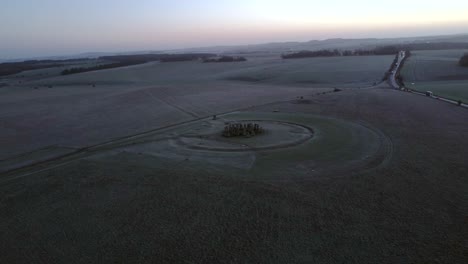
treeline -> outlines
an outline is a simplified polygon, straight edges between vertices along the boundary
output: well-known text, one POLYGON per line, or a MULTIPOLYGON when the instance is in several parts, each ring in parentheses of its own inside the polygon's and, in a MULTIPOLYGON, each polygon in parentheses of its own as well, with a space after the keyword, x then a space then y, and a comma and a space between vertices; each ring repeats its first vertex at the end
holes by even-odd
POLYGON ((397 68, 397 64, 399 60, 399 54, 397 54, 394 59, 388 70, 386 71, 383 78, 382 77, 382 81, 384 81, 388 80, 392 72, 395 68, 396 66, 397 68))
POLYGON ((468 43, 464 42, 432 42, 434 43, 428 42, 430 43, 414 43, 395 45, 401 50, 438 50, 457 49, 468 49, 468 43))
POLYGON ((0 76, 4 76, 16 74, 20 73, 24 71, 42 69, 47 68, 60 67, 68 63, 76 61, 83 61, 83 59, 75 59, 71 60, 31 60, 20 62, 16 62, 0 63, 0 76))
POLYGON ((98 59, 106 61, 120 62, 123 63, 130 63, 137 64, 144 63, 152 61, 156 61, 159 60, 162 56, 162 54, 141 54, 137 55, 125 55, 105 56, 99 57, 98 59))
POLYGON ((111 69, 116 68, 136 65, 154 61, 168 62, 189 61, 207 58, 208 57, 214 56, 214 54, 204 53, 192 53, 188 54, 149 54, 129 55, 125 55, 107 56, 99 57, 98 60, 105 61, 109 61, 112 63, 88 67, 80 67, 67 69, 62 71, 62 75, 67 75, 100 70, 111 69))
POLYGON ((206 53, 196 53, 192 54, 177 54, 163 55, 160 60, 162 62, 171 62, 190 61, 202 59, 205 59, 209 57, 215 56, 214 54, 206 53))
POLYGON ((202 59, 209 57, 215 56, 214 54, 206 53, 187 53, 183 54, 149 54, 129 55, 103 56, 98 59, 126 63, 131 63, 140 64, 149 62, 154 61, 168 62, 187 61, 202 59))
POLYGON ((346 50, 342 52, 342 56, 361 56, 382 55, 394 55, 399 53, 399 51, 403 50, 396 46, 381 46, 383 47, 379 47, 372 49, 358 49, 353 51, 349 50, 346 50))
POLYGON ((393 55, 397 54, 400 50, 397 46, 385 46, 381 47, 378 47, 374 49, 341 50, 336 49, 332 50, 328 50, 324 49, 325 50, 311 51, 301 51, 294 53, 287 54, 283 54, 282 57, 284 59, 307 58, 314 57, 327 57, 350 56, 359 56, 382 55, 393 55))
POLYGON ((463 67, 468 67, 468 53, 464 55, 460 58, 459 62, 459 65, 463 67))
MULTIPOLYGON (((401 64, 397 72, 396 73, 396 80, 400 87, 405 87, 404 78, 403 80, 403 75, 401 74, 401 70, 406 62, 406 60, 412 56, 412 54, 410 50, 406 50, 405 53, 405 57, 401 62, 401 64)), ((397 67, 396 64, 395 67, 397 67)))
POLYGON ((400 54, 398 53, 395 57, 389 69, 385 74, 382 80, 382 81, 386 81, 391 75, 395 70, 395 77, 397 84, 401 87, 405 87, 404 81, 403 77, 400 72, 404 65, 404 64, 408 58, 412 56, 412 55, 411 51, 407 50, 406 49, 404 59, 400 62, 400 66, 398 66, 398 63, 400 54))
POLYGON ((248 60, 244 57, 223 56, 222 56, 221 57, 213 58, 207 58, 202 61, 205 63, 212 63, 229 62, 241 62, 246 61, 248 60))
POLYGON ((287 54, 283 54, 282 57, 284 59, 292 59, 301 58, 320 57, 327 57, 342 56, 342 52, 338 50, 320 50, 316 51, 301 51, 294 53, 287 54))
POLYGON ((120 62, 115 62, 117 63, 113 63, 100 65, 89 67, 78 67, 74 68, 66 69, 61 72, 62 75, 67 75, 80 73, 92 71, 109 69, 122 67, 140 64, 140 63, 120 62))
POLYGON ((283 54, 282 57, 284 59, 305 58, 312 57, 325 57, 348 56, 360 56, 383 55, 393 55, 397 54, 401 50, 411 51, 418 50, 432 50, 455 49, 468 49, 468 43, 440 42, 435 42, 431 43, 413 43, 390 45, 378 47, 371 49, 343 50, 336 50, 338 49, 330 50, 306 51, 301 51, 293 53, 287 54, 283 54))

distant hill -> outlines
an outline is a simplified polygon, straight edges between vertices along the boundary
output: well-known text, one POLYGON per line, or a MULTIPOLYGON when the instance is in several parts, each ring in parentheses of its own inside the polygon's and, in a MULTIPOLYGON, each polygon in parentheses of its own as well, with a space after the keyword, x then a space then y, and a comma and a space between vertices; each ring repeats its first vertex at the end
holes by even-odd
POLYGON ((468 33, 466 34, 416 37, 396 38, 369 38, 353 39, 337 38, 322 40, 313 40, 305 42, 282 42, 258 44, 247 45, 225 46, 202 47, 196 48, 179 49, 160 51, 140 51, 118 52, 91 52, 66 56, 54 56, 16 59, 12 60, 0 59, 0 62, 21 62, 27 60, 62 60, 75 59, 96 58, 108 56, 154 54, 201 53, 232 54, 267 53, 279 53, 294 52, 306 50, 313 51, 327 49, 353 50, 360 49, 373 49, 379 46, 394 45, 401 45, 438 42, 451 43, 468 43, 468 33))
POLYGON ((230 46, 224 46, 184 49, 183 52, 200 52, 223 53, 246 53, 265 52, 278 53, 291 52, 305 50, 340 49, 372 49, 379 46, 392 45, 400 45, 441 42, 468 43, 468 34, 464 34, 460 35, 431 36, 419 37, 397 38, 374 38, 348 39, 338 38, 322 40, 313 40, 306 42, 286 42, 270 43, 254 45, 230 46))
POLYGON ((161 51, 130 51, 128 52, 90 52, 72 55, 56 56, 47 56, 33 57, 13 59, 0 59, 0 63, 11 62, 21 62, 29 60, 40 60, 38 61, 47 60, 59 60, 82 59, 96 59, 100 57, 110 56, 131 55, 154 54, 161 54, 165 52, 161 51))

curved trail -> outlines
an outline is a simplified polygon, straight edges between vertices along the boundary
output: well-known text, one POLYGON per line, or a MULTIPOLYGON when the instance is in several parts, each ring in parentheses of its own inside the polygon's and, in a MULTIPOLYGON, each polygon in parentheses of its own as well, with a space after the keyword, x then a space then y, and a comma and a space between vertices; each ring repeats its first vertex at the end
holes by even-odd
MULTIPOLYGON (((190 149, 199 150, 204 150, 222 152, 235 152, 258 151, 277 150, 279 149, 288 148, 300 145, 314 138, 314 130, 310 127, 304 125, 291 122, 287 122, 274 120, 242 120, 242 122, 265 122, 281 124, 287 124, 287 125, 300 127, 309 133, 306 137, 299 139, 295 141, 266 146, 260 147, 246 145, 245 144, 246 148, 210 147, 206 146, 200 146, 188 144, 177 138, 177 143, 181 145, 190 149)), ((186 138, 192 138, 189 136, 183 136, 186 138)), ((196 138, 196 135, 191 137, 196 138)))
MULTIPOLYGON (((336 177, 349 176, 355 176, 360 174, 364 174, 387 166, 392 159, 394 154, 394 145, 392 139, 383 132, 375 127, 364 121, 359 120, 354 123, 359 125, 375 133, 379 138, 380 144, 378 149, 373 156, 368 159, 352 164, 348 166, 323 172, 321 173, 321 177, 328 177, 332 176, 336 177)), ((295 179, 294 181, 296 184, 301 183, 305 183, 316 180, 312 178, 304 178, 302 179, 295 179)), ((285 183, 288 181, 279 180, 275 180, 271 182, 281 183, 285 183)))

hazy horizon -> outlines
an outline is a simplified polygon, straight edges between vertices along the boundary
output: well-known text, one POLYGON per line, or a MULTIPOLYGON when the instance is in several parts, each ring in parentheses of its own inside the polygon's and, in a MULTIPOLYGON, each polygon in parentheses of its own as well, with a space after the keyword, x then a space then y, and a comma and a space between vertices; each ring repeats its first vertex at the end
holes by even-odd
POLYGON ((41 1, 21 0, 7 1, 0 10, 0 34, 2 38, 0 50, 0 59, 11 59, 33 57, 69 55, 90 52, 118 52, 148 50, 165 50, 213 46, 224 46, 336 38, 388 38, 459 34, 468 33, 468 2, 448 0, 442 7, 439 1, 408 1, 397 0, 388 5, 367 0, 348 2, 332 0, 324 2, 299 0, 291 0, 287 2, 258 0, 250 1, 243 0, 226 3, 211 0, 193 1, 155 1, 143 0, 135 4, 128 0, 76 1, 45 0, 41 1))

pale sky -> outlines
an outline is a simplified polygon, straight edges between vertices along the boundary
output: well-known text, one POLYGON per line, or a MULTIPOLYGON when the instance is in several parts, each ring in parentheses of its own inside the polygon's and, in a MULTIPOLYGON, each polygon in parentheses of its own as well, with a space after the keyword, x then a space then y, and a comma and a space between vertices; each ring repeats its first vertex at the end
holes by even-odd
POLYGON ((332 38, 397 37, 468 33, 468 0, 425 1, 397 0, 390 1, 360 0, 349 1, 329 0, 316 1, 306 0, 239 0, 231 1, 209 0, 188 1, 176 0, 161 1, 157 0, 0 0, 0 58, 8 59, 22 57, 61 55, 100 51, 120 51, 157 50, 222 45, 254 44, 267 42, 298 41, 332 38))

